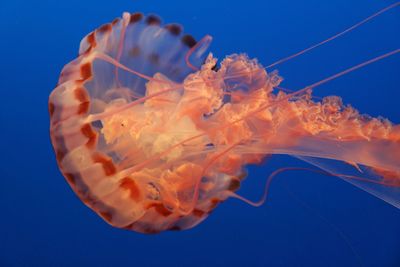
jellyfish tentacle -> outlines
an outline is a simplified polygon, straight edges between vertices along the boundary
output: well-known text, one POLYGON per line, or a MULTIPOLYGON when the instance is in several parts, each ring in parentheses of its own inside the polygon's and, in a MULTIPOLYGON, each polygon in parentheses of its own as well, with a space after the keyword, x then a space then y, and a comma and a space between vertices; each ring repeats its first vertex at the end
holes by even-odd
MULTIPOLYGON (((288 88, 286 88, 279 86, 274 87, 278 90, 282 91, 286 93, 292 93, 296 91, 288 88)), ((322 100, 323 98, 323 97, 312 95, 311 97, 318 100, 322 100)))
MULTIPOLYGON (((263 105, 259 108, 254 111, 247 113, 243 116, 236 120, 227 124, 215 128, 203 133, 195 135, 177 143, 177 144, 172 145, 163 151, 153 156, 130 168, 124 170, 120 172, 120 177, 129 175, 135 172, 139 171, 145 167, 150 164, 171 152, 175 148, 184 144, 190 141, 206 135, 206 134, 210 134, 214 131, 219 132, 222 128, 231 126, 238 122, 246 119, 254 115, 261 110, 270 107, 277 106, 282 103, 301 93, 305 93, 310 88, 305 86, 305 88, 275 101, 275 102, 263 105)), ((390 54, 386 54, 386 55, 378 57, 365 63, 356 66, 350 69, 352 71, 356 69, 376 61, 385 57, 390 54)), ((323 82, 326 82, 333 79, 345 74, 345 73, 350 72, 349 70, 343 72, 338 75, 331 76, 331 77, 323 80, 323 82)), ((296 152, 292 152, 290 149, 282 151, 283 153, 292 154, 300 153, 300 151, 296 152)), ((314 87, 322 84, 320 81, 312 85, 314 87)), ((278 149, 275 151, 278 153, 278 149)))
POLYGON ((400 52, 400 49, 396 49, 389 52, 371 59, 366 61, 344 70, 312 84, 305 87, 292 93, 288 94, 284 97, 272 103, 268 103, 260 107, 255 110, 250 112, 238 119, 225 125, 220 127, 228 127, 231 125, 246 119, 258 113, 263 110, 279 105, 279 104, 291 99, 293 97, 298 96, 310 90, 328 82, 338 78, 344 75, 366 66, 370 64, 374 63, 383 59, 394 55, 400 52))
POLYGON ((388 186, 392 186, 394 184, 382 181, 377 181, 367 178, 330 172, 323 170, 314 169, 310 168, 298 167, 283 167, 276 170, 269 175, 266 180, 261 198, 257 201, 253 201, 246 198, 234 192, 228 191, 224 192, 229 196, 238 199, 250 205, 255 207, 259 207, 263 205, 266 201, 268 197, 270 190, 271 184, 274 178, 275 178, 280 174, 284 172, 293 171, 306 171, 324 175, 327 176, 331 176, 338 177, 342 178, 346 180, 352 180, 363 181, 361 182, 376 184, 388 186))
MULTIPOLYGON (((249 112, 242 116, 237 119, 219 126, 215 128, 209 130, 209 132, 218 131, 224 128, 227 128, 241 121, 245 120, 254 115, 268 108, 275 107, 282 103, 289 100, 293 97, 305 93, 311 89, 344 75, 352 71, 354 71, 360 68, 373 63, 400 52, 400 49, 398 49, 385 54, 384 54, 352 67, 345 70, 322 80, 314 83, 312 85, 304 87, 304 88, 289 94, 282 98, 271 103, 268 103, 254 110, 249 112)), ((190 141, 202 137, 208 133, 204 133, 193 136, 186 139, 170 147, 161 153, 160 155, 165 155, 169 153, 175 148, 185 143, 190 141)), ((134 172, 147 165, 152 160, 147 160, 142 162, 142 163, 127 170, 124 170, 124 174, 128 175, 130 172, 134 172)), ((152 159, 153 160, 159 157, 159 155, 152 159)))
POLYGON ((200 54, 202 54, 202 51, 206 50, 210 44, 212 40, 212 38, 210 35, 206 35, 198 42, 192 47, 191 46, 190 50, 186 53, 185 58, 186 65, 190 68, 195 71, 198 71, 199 69, 199 68, 195 66, 190 62, 190 58, 195 51, 200 51, 200 54))
POLYGON ((396 49, 391 51, 371 59, 363 62, 345 70, 324 79, 314 83, 308 86, 310 88, 314 88, 330 81, 340 77, 363 67, 381 60, 394 55, 400 52, 400 49, 396 49))
POLYGON ((136 105, 140 104, 152 98, 175 91, 180 90, 182 89, 181 85, 176 87, 172 87, 156 93, 136 99, 136 100, 124 105, 116 107, 108 111, 105 111, 101 113, 91 114, 93 115, 88 115, 84 122, 85 123, 91 122, 104 119, 105 118, 116 114, 123 111, 131 108, 136 105))
POLYGON ((308 52, 341 36, 346 34, 346 33, 350 32, 371 20, 388 11, 400 5, 400 2, 396 2, 380 10, 366 18, 360 21, 348 28, 322 41, 296 53, 289 56, 283 58, 265 67, 267 69, 283 63, 292 59, 308 52))
POLYGON ((148 81, 154 81, 160 83, 171 83, 163 80, 156 79, 150 76, 148 76, 139 72, 129 68, 111 57, 105 54, 98 52, 97 51, 94 55, 94 56, 116 66, 117 67, 133 74, 148 81))
POLYGON ((309 168, 293 167, 284 167, 276 170, 269 175, 266 180, 261 198, 257 201, 253 201, 246 198, 234 192, 226 191, 228 192, 224 192, 231 197, 238 199, 250 205, 255 207, 259 207, 263 205, 266 201, 269 194, 270 189, 272 181, 276 176, 284 172, 291 171, 307 171, 314 172, 322 174, 326 174, 326 172, 309 168))
POLYGON ((192 212, 196 205, 198 200, 199 194, 199 189, 202 176, 203 178, 206 174, 208 169, 220 158, 236 147, 239 143, 239 142, 229 146, 222 151, 218 153, 207 162, 203 168, 200 174, 197 178, 195 183, 193 196, 191 200, 190 207, 184 214, 188 214, 192 212))
MULTIPOLYGON (((250 59, 244 54, 236 54, 226 57, 217 68, 211 53, 203 63, 203 56, 212 38, 207 36, 197 43, 190 35, 181 35, 182 27, 176 24, 162 26, 158 16, 124 13, 123 17, 101 27, 83 38, 80 56, 64 68, 57 87, 49 98, 52 141, 60 168, 73 189, 82 200, 108 222, 114 226, 149 233, 193 227, 207 217, 210 212, 240 186, 246 164, 258 164, 270 154, 288 154, 294 156, 312 156, 335 159, 356 164, 363 170, 363 165, 369 165, 386 178, 373 180, 378 185, 390 186, 398 178, 391 178, 396 170, 396 159, 378 159, 361 149, 397 154, 399 130, 389 122, 376 119, 369 123, 352 109, 354 117, 346 117, 347 111, 338 99, 326 98, 316 103, 311 100, 311 89, 356 69, 397 53, 393 51, 293 92, 286 92, 277 88, 282 80, 276 72, 269 73, 254 59, 250 59), (349 126, 357 135, 343 137, 338 119, 347 122, 359 122, 363 129, 354 124, 349 126), (317 149, 326 146, 322 151, 317 149)), ((370 181, 351 177, 353 181, 366 182, 370 181)), ((346 172, 341 178, 350 177, 346 172)))
POLYGON ((288 188, 286 188, 286 190, 289 194, 291 198, 298 202, 302 206, 309 211, 315 216, 317 217, 334 230, 350 249, 359 264, 359 266, 363 267, 364 265, 362 260, 359 254, 351 243, 349 238, 341 229, 315 209, 297 196, 288 188))
MULTIPOLYGON (((79 129, 81 125, 104 119, 105 118, 116 114, 116 113, 124 111, 129 109, 136 105, 140 104, 148 100, 164 94, 182 89, 182 88, 178 86, 176 87, 168 88, 166 89, 150 95, 136 99, 136 100, 124 105, 116 107, 108 111, 105 111, 101 113, 91 114, 88 115, 84 118, 78 118, 76 123, 73 128, 69 131, 64 129, 65 131, 62 133, 66 136, 73 134, 75 134, 76 129, 79 129)), ((62 121, 64 120, 54 121, 53 126, 54 128, 58 127, 58 126, 64 122, 62 121)))
MULTIPOLYGON (((130 16, 131 18, 130 14, 126 13, 123 13, 122 27, 120 37, 118 43, 118 47, 117 51, 116 60, 118 62, 120 62, 120 58, 121 58, 124 46, 125 35, 126 33, 126 29, 129 24, 130 16)), ((116 81, 118 87, 121 87, 121 84, 119 80, 118 73, 118 66, 115 66, 114 73, 116 81)))
POLYGON ((329 173, 336 173, 340 171, 344 176, 337 176, 340 178, 359 188, 392 205, 397 208, 400 208, 400 172, 391 172, 379 170, 373 166, 360 166, 363 171, 361 179, 360 176, 350 175, 344 175, 344 173, 353 173, 347 167, 346 165, 339 161, 334 161, 324 158, 319 158, 311 157, 306 155, 302 156, 297 155, 296 157, 329 173), (358 179, 346 179, 348 176, 352 177, 354 176, 358 179))
POLYGON ((124 170, 120 172, 119 176, 125 176, 133 173, 139 171, 144 168, 148 165, 162 157, 169 154, 172 150, 186 143, 206 135, 206 133, 203 133, 196 135, 179 142, 176 144, 172 145, 163 151, 151 157, 132 167, 124 170))

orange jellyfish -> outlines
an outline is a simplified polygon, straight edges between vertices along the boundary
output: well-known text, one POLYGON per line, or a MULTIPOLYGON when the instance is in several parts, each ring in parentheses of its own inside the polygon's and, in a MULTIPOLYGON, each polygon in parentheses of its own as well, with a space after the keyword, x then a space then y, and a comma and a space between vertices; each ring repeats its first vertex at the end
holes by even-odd
MULTIPOLYGON (((261 162, 270 154, 285 154, 294 156, 320 167, 323 173, 341 177, 376 195, 399 208, 400 164, 400 127, 385 119, 363 115, 350 106, 344 105, 339 97, 331 96, 315 100, 311 94, 313 88, 350 71, 399 52, 397 49, 297 91, 290 92, 279 87, 282 79, 276 71, 268 72, 254 59, 250 59, 244 54, 229 55, 219 64, 212 54, 205 54, 212 38, 208 35, 198 42, 189 35, 182 34, 182 27, 176 24, 162 25, 158 16, 124 13, 122 17, 102 26, 82 39, 78 58, 64 66, 57 86, 51 94, 49 100, 51 138, 59 167, 71 187, 82 201, 112 226, 144 233, 155 233, 167 230, 178 230, 191 228, 204 220, 219 203, 232 196, 250 202, 235 193, 246 175, 244 166, 261 162), (351 166, 358 171, 357 175, 344 174, 342 166, 351 166)), ((272 174, 271 178, 285 169, 281 169, 272 174)))

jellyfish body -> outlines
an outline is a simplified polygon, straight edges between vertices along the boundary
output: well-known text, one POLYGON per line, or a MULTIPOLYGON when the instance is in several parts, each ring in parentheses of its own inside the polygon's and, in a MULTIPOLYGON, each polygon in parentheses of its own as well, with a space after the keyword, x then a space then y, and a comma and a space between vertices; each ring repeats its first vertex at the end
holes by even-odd
MULTIPOLYGON (((386 189, 390 183, 394 188, 400 184, 400 126, 391 124, 388 120, 361 115, 352 107, 343 105, 339 97, 327 97, 319 101, 313 101, 310 89, 288 94, 276 89, 282 78, 275 72, 269 73, 256 61, 243 54, 227 56, 216 69, 217 61, 211 54, 204 57, 210 38, 198 43, 189 35, 183 35, 181 27, 175 24, 162 26, 158 17, 124 13, 123 17, 103 26, 86 36, 81 43, 79 57, 64 67, 57 86, 50 96, 51 137, 60 169, 68 182, 80 199, 106 221, 116 227, 147 233, 191 228, 206 218, 213 209, 238 189, 245 175, 245 165, 259 163, 269 154, 286 154, 298 157, 332 173, 337 173, 323 160, 332 160, 349 163, 369 171, 375 182, 386 189)), ((387 194, 375 187, 371 190, 379 193, 381 198, 387 197, 387 201, 399 207, 398 191, 387 194)))

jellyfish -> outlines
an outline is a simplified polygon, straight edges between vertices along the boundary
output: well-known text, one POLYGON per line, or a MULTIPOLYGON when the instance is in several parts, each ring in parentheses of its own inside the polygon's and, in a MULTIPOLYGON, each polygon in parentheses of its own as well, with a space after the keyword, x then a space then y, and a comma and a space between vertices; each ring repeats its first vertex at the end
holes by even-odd
MULTIPOLYGON (((236 193, 246 176, 246 165, 263 163, 269 155, 286 154, 298 158, 319 167, 321 173, 342 178, 400 208, 400 127, 383 118, 374 118, 360 113, 355 108, 343 104, 339 96, 330 96, 318 100, 311 95, 314 88, 343 74, 399 52, 395 50, 296 91, 289 91, 280 87, 282 78, 277 71, 268 72, 256 59, 251 59, 245 54, 228 55, 219 63, 211 53, 207 53, 212 38, 207 35, 198 42, 190 35, 183 33, 180 24, 163 25, 158 16, 124 13, 122 17, 100 27, 86 36, 81 42, 78 57, 63 68, 57 86, 49 96, 50 134, 58 165, 68 184, 82 201, 108 223, 115 227, 146 233, 156 233, 168 230, 184 230, 199 224, 222 202, 232 196, 252 203, 236 193), (344 171, 348 168, 356 170, 356 174, 344 171)), ((271 174, 267 187, 274 176, 291 168, 283 168, 271 174)))

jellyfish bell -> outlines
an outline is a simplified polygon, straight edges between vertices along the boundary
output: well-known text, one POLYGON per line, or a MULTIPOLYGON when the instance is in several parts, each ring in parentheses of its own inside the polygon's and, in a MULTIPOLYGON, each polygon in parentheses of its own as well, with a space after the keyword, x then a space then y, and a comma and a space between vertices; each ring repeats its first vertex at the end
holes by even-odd
POLYGON ((245 165, 259 163, 270 154, 286 154, 298 157, 342 178, 356 182, 361 181, 332 169, 332 164, 322 164, 318 159, 352 163, 356 166, 367 166, 377 176, 373 178, 392 193, 387 193, 374 187, 370 190, 379 192, 393 205, 400 199, 397 189, 400 161, 400 128, 389 121, 361 116, 355 109, 343 105, 338 97, 329 97, 319 101, 312 100, 310 87, 291 93, 276 89, 282 80, 277 72, 268 72, 254 59, 250 59, 244 54, 235 54, 227 57, 218 64, 216 58, 206 52, 212 37, 206 36, 197 43, 193 37, 182 34, 182 27, 176 24, 163 25, 157 16, 124 13, 122 17, 102 26, 85 37, 81 42, 79 56, 64 67, 57 86, 51 94, 49 101, 51 139, 59 167, 69 184, 80 199, 106 221, 116 227, 147 233, 191 228, 204 220, 217 205, 229 197, 239 197, 235 192, 246 175, 245 165), (380 152, 392 156, 377 156, 380 152))
MULTIPOLYGON (((144 232, 157 232, 168 229, 185 229, 199 223, 221 200, 211 198, 228 183, 230 177, 218 174, 219 179, 203 181, 200 189, 207 192, 201 194, 196 208, 189 207, 196 177, 203 167, 196 162, 192 163, 189 158, 201 152, 204 158, 208 155, 202 151, 201 144, 210 142, 205 136, 192 141, 186 141, 184 146, 173 149, 167 153, 162 152, 173 144, 200 132, 189 117, 192 111, 186 109, 186 114, 169 117, 180 101, 189 101, 181 107, 189 107, 190 98, 202 97, 194 91, 182 100, 183 80, 204 62, 210 38, 198 45, 191 35, 182 35, 182 27, 176 24, 162 25, 160 19, 154 15, 144 16, 139 13, 130 14, 124 13, 122 18, 102 26, 88 35, 82 40, 79 51, 79 57, 65 66, 61 73, 58 85, 49 97, 49 108, 51 119, 51 136, 60 169, 71 186, 80 199, 113 226, 144 232), (187 56, 190 52, 190 66, 187 65, 187 56), (185 155, 191 150, 193 155, 185 155)), ((209 110, 215 106, 199 101, 200 109, 209 110)))

